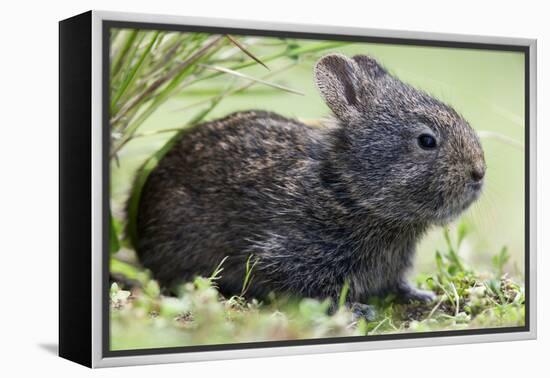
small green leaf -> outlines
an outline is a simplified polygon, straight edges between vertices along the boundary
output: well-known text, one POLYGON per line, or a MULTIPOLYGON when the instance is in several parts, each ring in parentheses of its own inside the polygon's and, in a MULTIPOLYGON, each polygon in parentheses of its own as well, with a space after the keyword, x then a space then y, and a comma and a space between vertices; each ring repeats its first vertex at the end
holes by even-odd
POLYGON ((453 276, 457 274, 458 269, 456 265, 450 265, 447 270, 449 274, 449 275, 453 276))
POLYGON ((439 272, 443 272, 444 270, 443 263, 443 259, 441 253, 438 251, 436 251, 436 255, 435 256, 437 268, 439 272))
POLYGON ((461 245, 469 230, 466 222, 461 222, 458 227, 458 234, 457 245, 457 249, 459 249, 461 245))
POLYGON ((117 258, 111 257, 110 262, 110 272, 116 274, 122 275, 128 279, 138 281, 142 283, 146 282, 148 278, 148 273, 144 272, 137 267, 128 263, 118 260, 117 258))
POLYGON ((450 252, 454 250, 453 248, 451 239, 449 229, 445 227, 443 230, 444 236, 447 246, 450 252))
POLYGON ((151 280, 145 285, 144 290, 146 294, 153 298, 156 298, 160 296, 160 287, 157 281, 155 280, 151 280))
POLYGON ((510 258, 510 256, 508 252, 508 249, 505 245, 501 250, 499 254, 492 257, 492 263, 497 273, 497 278, 499 278, 503 275, 504 271, 504 267, 508 262, 510 258))
POLYGON ((341 290, 338 304, 339 308, 343 308, 346 302, 349 291, 350 286, 349 284, 349 280, 345 280, 341 290))

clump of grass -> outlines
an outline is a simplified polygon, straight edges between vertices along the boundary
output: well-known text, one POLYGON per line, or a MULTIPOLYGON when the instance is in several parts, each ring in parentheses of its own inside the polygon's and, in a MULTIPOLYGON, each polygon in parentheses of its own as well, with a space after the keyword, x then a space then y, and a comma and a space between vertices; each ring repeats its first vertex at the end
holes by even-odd
MULTIPOLYGON (((216 281, 224 270, 220 266, 210 278, 197 277, 194 281, 179 286, 175 296, 164 296, 156 282, 145 276, 139 285, 126 290, 114 282, 111 287, 111 349, 155 348, 162 347, 278 340, 359 335, 359 330, 355 327, 351 327, 351 313, 339 310, 335 315, 328 315, 329 302, 310 299, 281 298, 265 304, 255 299, 242 296, 234 296, 228 299, 221 296, 216 287, 216 281)), ((243 283, 243 288, 249 287, 243 283)))
POLYGON ((302 59, 319 54, 326 50, 347 44, 343 42, 314 42, 303 45, 294 40, 281 39, 264 54, 259 54, 256 45, 261 43, 262 39, 225 35, 214 35, 206 33, 190 33, 128 29, 114 29, 111 34, 110 97, 111 158, 116 165, 119 155, 133 139, 163 133, 173 134, 162 147, 151 155, 143 157, 143 164, 135 180, 129 200, 127 218, 116 219, 111 215, 111 252, 115 253, 124 245, 131 245, 135 237, 135 216, 142 188, 149 174, 182 133, 203 121, 224 99, 248 89, 254 85, 260 85, 278 91, 284 91, 296 96, 301 91, 271 81, 273 77, 292 67, 302 59), (169 99, 193 89, 197 83, 209 82, 224 75, 232 80, 225 80, 225 86, 216 89, 209 97, 186 106, 185 111, 194 114, 180 127, 156 130, 152 133, 140 131, 144 123, 169 99), (257 77, 240 71, 255 66, 261 66, 266 73, 257 77), (291 63, 272 71, 269 67, 271 63, 283 59, 291 63), (120 231, 124 225, 128 231, 127 241, 120 231))
POLYGON ((338 336, 358 336, 396 333, 512 326, 524 325, 524 288, 503 272, 507 254, 503 252, 494 258, 495 266, 493 272, 477 272, 468 266, 460 256, 460 246, 466 235, 465 229, 460 227, 455 243, 446 230, 447 250, 435 253, 436 271, 432 274, 417 275, 417 283, 421 288, 433 290, 438 298, 430 304, 415 303, 403 304, 396 302, 394 297, 374 298, 369 302, 376 310, 375 320, 355 319, 344 304, 348 289, 345 284, 340 295, 338 309, 334 312, 329 312, 330 300, 321 301, 309 298, 278 297, 274 295, 265 303, 246 296, 247 288, 254 284, 253 277, 254 257, 250 256, 246 263, 248 267, 241 294, 226 299, 216 289, 216 282, 224 274, 232 274, 223 270, 223 260, 209 278, 197 277, 194 281, 181 285, 176 296, 163 295, 157 284, 148 273, 128 266, 115 266, 115 271, 121 274, 126 270, 138 284, 127 290, 114 281, 111 288, 111 340, 113 349, 158 347, 333 337, 338 336))
POLYGON ((448 229, 444 230, 444 237, 448 248, 445 252, 435 251, 436 271, 432 274, 422 274, 417 276, 416 281, 419 287, 433 291, 438 295, 434 304, 395 304, 392 298, 375 299, 374 303, 381 311, 378 321, 385 324, 373 324, 368 326, 369 334, 392 332, 413 332, 454 329, 512 326, 524 326, 524 311, 525 295, 523 286, 504 273, 504 267, 508 260, 507 249, 503 248, 499 255, 493 257, 494 271, 490 272, 478 271, 468 266, 460 256, 459 251, 467 233, 466 223, 462 223, 458 228, 454 242, 448 229))

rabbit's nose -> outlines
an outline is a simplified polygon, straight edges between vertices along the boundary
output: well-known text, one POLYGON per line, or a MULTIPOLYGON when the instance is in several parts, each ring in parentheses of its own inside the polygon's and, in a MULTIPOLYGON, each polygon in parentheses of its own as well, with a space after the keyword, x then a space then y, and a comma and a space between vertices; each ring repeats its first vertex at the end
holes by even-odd
POLYGON ((482 180, 484 178, 485 172, 485 167, 483 166, 474 166, 470 173, 471 177, 474 182, 478 182, 482 180))

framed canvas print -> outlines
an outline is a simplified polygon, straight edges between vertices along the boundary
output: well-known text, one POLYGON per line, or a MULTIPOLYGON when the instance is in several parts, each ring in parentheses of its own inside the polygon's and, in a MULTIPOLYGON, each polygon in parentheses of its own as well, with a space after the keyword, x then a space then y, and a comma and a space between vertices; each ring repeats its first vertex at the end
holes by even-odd
POLYGON ((536 149, 536 40, 413 32, 91 11, 60 22, 60 356, 91 367, 216 359, 528 339, 536 337, 536 149))

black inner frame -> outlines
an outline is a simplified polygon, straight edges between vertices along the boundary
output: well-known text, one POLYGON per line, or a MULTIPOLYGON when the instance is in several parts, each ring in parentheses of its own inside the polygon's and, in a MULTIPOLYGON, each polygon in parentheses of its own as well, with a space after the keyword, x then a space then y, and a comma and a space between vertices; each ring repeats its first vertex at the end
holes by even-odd
POLYGON ((108 20, 103 20, 102 26, 102 131, 103 155, 102 159, 103 197, 103 235, 102 248, 103 252, 102 271, 102 357, 136 356, 143 355, 214 351, 245 349, 285 347, 390 340, 444 337, 452 336, 526 332, 530 330, 530 192, 530 64, 529 46, 470 42, 458 42, 405 38, 357 36, 317 33, 262 30, 238 28, 215 27, 108 20), (415 46, 442 47, 519 52, 524 54, 524 97, 525 129, 524 134, 525 204, 525 247, 524 251, 525 287, 525 325, 521 327, 503 327, 394 334, 306 339, 218 344, 121 350, 114 351, 110 350, 109 264, 109 252, 110 170, 110 117, 109 113, 110 95, 110 32, 112 28, 130 28, 148 30, 160 30, 180 32, 199 32, 217 34, 248 35, 271 37, 322 40, 329 40, 415 46))

